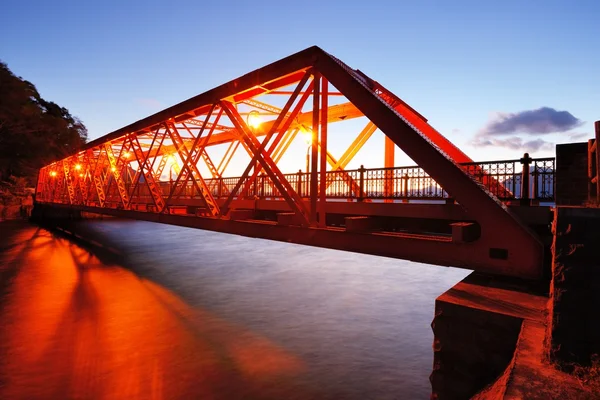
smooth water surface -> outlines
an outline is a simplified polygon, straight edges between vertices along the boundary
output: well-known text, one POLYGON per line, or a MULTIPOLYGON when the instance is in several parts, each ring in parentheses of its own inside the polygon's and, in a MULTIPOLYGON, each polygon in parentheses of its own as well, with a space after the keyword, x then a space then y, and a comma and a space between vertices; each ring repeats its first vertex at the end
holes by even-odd
POLYGON ((275 399, 428 399, 430 392, 428 377, 432 369, 431 330, 435 298, 470 272, 404 261, 230 235, 139 221, 101 220, 81 222, 78 229, 99 246, 82 247, 30 224, 0 223, 0 399, 73 398, 100 399, 231 399, 240 398, 275 399))

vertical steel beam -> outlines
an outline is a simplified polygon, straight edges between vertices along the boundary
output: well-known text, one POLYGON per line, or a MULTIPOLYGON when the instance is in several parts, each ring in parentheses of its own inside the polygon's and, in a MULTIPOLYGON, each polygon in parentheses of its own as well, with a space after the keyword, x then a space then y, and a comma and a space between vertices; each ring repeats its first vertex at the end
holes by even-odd
POLYGON ((312 135, 311 158, 310 185, 310 221, 311 225, 316 225, 317 221, 317 209, 318 187, 318 147, 319 133, 320 89, 320 80, 321 76, 319 72, 314 72, 314 76, 313 81, 314 85, 313 92, 312 128, 313 135, 312 135))
POLYGON ((326 228, 326 211, 327 169, 327 139, 328 117, 328 81, 323 77, 321 78, 322 90, 321 94, 320 139, 320 162, 319 209, 318 227, 326 228))
MULTIPOLYGON (((395 143, 387 136, 385 136, 384 163, 385 172, 384 189, 384 197, 392 197, 394 192, 394 181, 393 176, 394 172, 392 169, 395 163, 395 143)), ((391 199, 386 199, 385 202, 389 203, 394 201, 391 199)))

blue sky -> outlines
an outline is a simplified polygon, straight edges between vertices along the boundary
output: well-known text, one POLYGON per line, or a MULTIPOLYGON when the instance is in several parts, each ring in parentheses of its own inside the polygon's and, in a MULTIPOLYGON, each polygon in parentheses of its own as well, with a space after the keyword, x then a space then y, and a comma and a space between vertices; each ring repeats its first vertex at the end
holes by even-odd
MULTIPOLYGON (((86 124, 93 139, 311 45, 317 45, 382 83, 428 118, 431 124, 476 160, 518 157, 527 149, 535 156, 553 155, 552 144, 586 140, 593 135, 593 121, 600 119, 600 1, 325 1, 284 2, 280 1, 233 1, 221 2, 183 1, 42 1, 6 0, 0 14, 0 57, 16 74, 34 83, 43 97, 68 108, 86 124)), ((382 152, 377 142, 366 157, 382 152)))

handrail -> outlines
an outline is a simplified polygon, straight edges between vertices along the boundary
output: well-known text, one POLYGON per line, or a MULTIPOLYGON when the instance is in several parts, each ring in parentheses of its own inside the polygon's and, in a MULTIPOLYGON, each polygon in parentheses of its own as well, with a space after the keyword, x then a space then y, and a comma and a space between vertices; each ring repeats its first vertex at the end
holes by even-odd
MULTIPOLYGON (((369 201, 453 201, 452 197, 419 166, 409 166, 367 169, 361 166, 360 168, 341 171, 326 171, 327 186, 326 195, 330 200, 369 201), (358 195, 348 183, 348 177, 354 182, 358 183, 360 189, 358 195)), ((502 201, 519 201, 522 205, 540 202, 555 202, 555 157, 531 158, 527 155, 520 159, 493 161, 483 161, 460 164, 464 171, 480 182, 483 187, 502 201), (524 174, 523 170, 529 170, 529 174, 524 174)), ((249 188, 246 198, 259 198, 274 199, 282 197, 267 175, 259 175, 249 188)), ((223 177, 218 179, 205 179, 206 184, 214 198, 221 199, 226 198, 241 177, 223 177)), ((310 198, 310 174, 299 172, 284 174, 288 182, 302 198, 310 198)), ((146 185, 136 185, 134 197, 142 204, 146 198, 149 205, 153 202, 153 198, 146 185)), ((190 181, 181 191, 180 199, 201 199, 200 194, 190 181)), ((120 199, 117 191, 106 192, 106 207, 119 207, 120 199)), ((157 182, 163 194, 169 193, 174 182, 168 181, 157 182)), ((67 202, 67 200, 52 196, 52 202, 67 202)), ((125 188, 129 193, 132 184, 125 181, 125 188)))
MULTIPOLYGON (((354 199, 360 200, 369 199, 395 199, 416 200, 420 199, 441 200, 449 199, 450 195, 445 191, 423 170, 417 166, 405 166, 401 167, 347 169, 343 171, 327 171, 327 198, 354 199), (357 196, 341 175, 342 173, 346 176, 350 176, 355 182, 359 182, 361 195, 357 196), (391 183, 393 189, 387 196, 384 187, 386 181, 391 183)), ((550 202, 554 201, 555 157, 530 159, 518 159, 494 161, 484 161, 460 164, 473 178, 483 183, 485 177, 492 177, 504 186, 484 185, 487 190, 503 201, 517 199, 550 202), (523 170, 517 166, 521 164, 530 170, 527 187, 523 188, 523 170)), ((276 191, 270 186, 268 176, 260 175, 248 193, 250 197, 281 197, 276 191)), ((302 197, 308 197, 310 174, 300 171, 296 173, 283 175, 302 197)), ((213 196, 220 197, 219 188, 223 187, 230 190, 241 177, 224 177, 220 179, 208 179, 207 184, 213 188, 213 196)))

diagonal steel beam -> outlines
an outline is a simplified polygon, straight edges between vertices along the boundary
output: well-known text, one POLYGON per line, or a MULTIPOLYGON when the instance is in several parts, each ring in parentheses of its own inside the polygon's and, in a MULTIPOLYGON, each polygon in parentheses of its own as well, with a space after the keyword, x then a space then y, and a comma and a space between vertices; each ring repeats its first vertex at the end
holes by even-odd
MULTIPOLYGON (((106 143, 105 148, 109 161, 110 166, 110 170, 114 179, 116 183, 120 198, 124 209, 128 209, 129 205, 129 197, 126 188, 125 184, 123 181, 117 158, 114 155, 111 143, 106 143)), ((110 182, 109 187, 110 189, 110 182)))
MULTIPOLYGON (((179 194, 186 186, 189 179, 194 180, 194 171, 199 176, 201 175, 197 169, 197 165, 200 155, 205 152, 205 146, 212 135, 223 112, 221 108, 214 123, 210 125, 209 133, 206 137, 202 137, 204 131, 209 125, 209 121, 217 105, 213 104, 205 117, 202 127, 198 134, 194 139, 193 145, 187 155, 180 154, 184 163, 183 167, 178 175, 174 185, 175 190, 172 190, 167 200, 168 205, 175 192, 181 179, 184 179, 183 183, 177 193, 176 198, 178 198, 179 194)), ((206 187, 198 190, 210 212, 213 217, 218 214, 218 206, 212 197, 210 190, 202 178, 200 178, 206 187), (208 205, 212 203, 212 208, 208 205), (207 198, 204 196, 210 196, 207 198)), ((192 136, 194 136, 184 123, 183 126, 192 136)), ((174 134, 178 131, 173 124, 174 134)), ((197 181, 193 184, 198 188, 197 181)))
MULTIPOLYGON (((267 135, 263 141, 264 145, 269 145, 266 148, 266 153, 270 158, 281 141, 283 137, 288 131, 295 118, 302 109, 311 93, 313 86, 313 82, 311 82, 302 96, 294 108, 291 113, 285 112, 286 118, 281 127, 282 128, 277 128, 278 134, 267 135), (271 142, 270 140, 273 135, 275 136, 271 142)), ((241 197, 246 196, 251 185, 255 182, 258 175, 263 171, 262 168, 255 168, 251 177, 245 184, 241 192, 241 197)), ((294 92, 288 101, 290 108, 301 90, 300 84, 298 86, 298 92, 294 92)), ((302 85, 306 83, 306 81, 301 81, 302 85)))
MULTIPOLYGON (((252 149, 250 143, 246 143, 250 149, 250 153, 251 160, 241 177, 227 198, 223 206, 223 215, 227 215, 228 208, 252 168, 257 173, 258 160, 271 138, 279 128, 298 95, 310 77, 310 72, 306 72, 296 87, 293 93, 288 100, 273 124, 270 126, 266 136, 261 143, 257 145, 258 150, 252 149)), ((243 122, 235 109, 230 103, 226 103, 226 112, 239 131, 239 125, 246 129, 242 134, 248 133, 247 126, 243 122), (242 122, 241 126, 239 122, 242 122)), ((252 133, 248 135, 258 143, 256 138, 252 133)), ((244 186, 245 192, 249 186, 244 186)), ((265 155, 270 158, 269 155, 265 155)))
MULTIPOLYGON (((305 207, 301 199, 291 186, 285 177, 270 157, 259 151, 261 144, 252 134, 244 122, 239 116, 230 102, 221 101, 222 106, 236 127, 243 135, 242 139, 246 142, 247 145, 255 155, 255 160, 248 165, 254 165, 257 159, 262 165, 266 172, 291 208, 298 216, 300 225, 305 227, 309 226, 308 218, 305 207)), ((228 211, 224 204, 222 208, 222 215, 226 215, 223 210, 228 211)), ((242 180, 240 179, 236 185, 238 191, 242 180)), ((233 199, 230 193, 229 202, 233 199)), ((236 190, 231 191, 235 194, 236 190)))
POLYGON ((348 66, 324 52, 315 61, 316 68, 353 103, 412 159, 420 166, 454 198, 476 219, 481 228, 481 242, 476 257, 481 260, 486 259, 490 261, 481 266, 482 270, 487 268, 493 272, 532 278, 539 278, 542 272, 543 246, 535 234, 508 212, 505 205, 484 189, 482 185, 466 174, 460 166, 431 142, 419 128, 412 124, 378 96, 369 86, 367 81, 354 73, 348 66))
MULTIPOLYGON (((142 175, 144 175, 144 171, 147 167, 152 174, 153 172, 154 164, 156 161, 156 157, 151 157, 149 150, 148 152, 143 152, 141 156, 144 162, 140 164, 138 155, 134 151, 134 155, 138 163, 138 167, 132 181, 131 188, 129 193, 131 201, 134 197, 134 194, 139 185, 140 180, 142 175), (150 158, 152 158, 152 162, 147 166, 149 162, 150 158)), ((152 149, 156 142, 159 135, 160 135, 160 139, 158 143, 158 151, 161 148, 166 137, 165 133, 160 134, 160 129, 155 129, 149 149, 152 149)), ((130 136, 128 139, 131 145, 133 145, 133 141, 130 136)))
MULTIPOLYGON (((178 152, 182 160, 188 160, 179 174, 186 170, 188 174, 186 178, 189 176, 205 203, 209 215, 214 216, 219 215, 219 207, 209 190, 196 165, 191 163, 193 155, 183 143, 177 129, 175 128, 174 124, 164 124, 173 142, 177 144, 178 152)), ((165 205, 159 211, 163 213, 165 205)))
POLYGON ((94 171, 93 179, 98 201, 101 207, 104 207, 105 205, 106 196, 104 190, 104 179, 103 177, 104 173, 104 169, 106 165, 105 157, 104 156, 105 152, 103 146, 98 146, 98 154, 96 160, 96 165, 94 171))
POLYGON ((129 138, 134 155, 138 163, 140 172, 138 178, 138 182, 142 175, 144 176, 144 180, 150 192, 157 211, 164 209, 164 201, 160 187, 155 180, 152 171, 152 164, 148 165, 148 156, 144 157, 144 152, 137 136, 130 134, 129 138))

